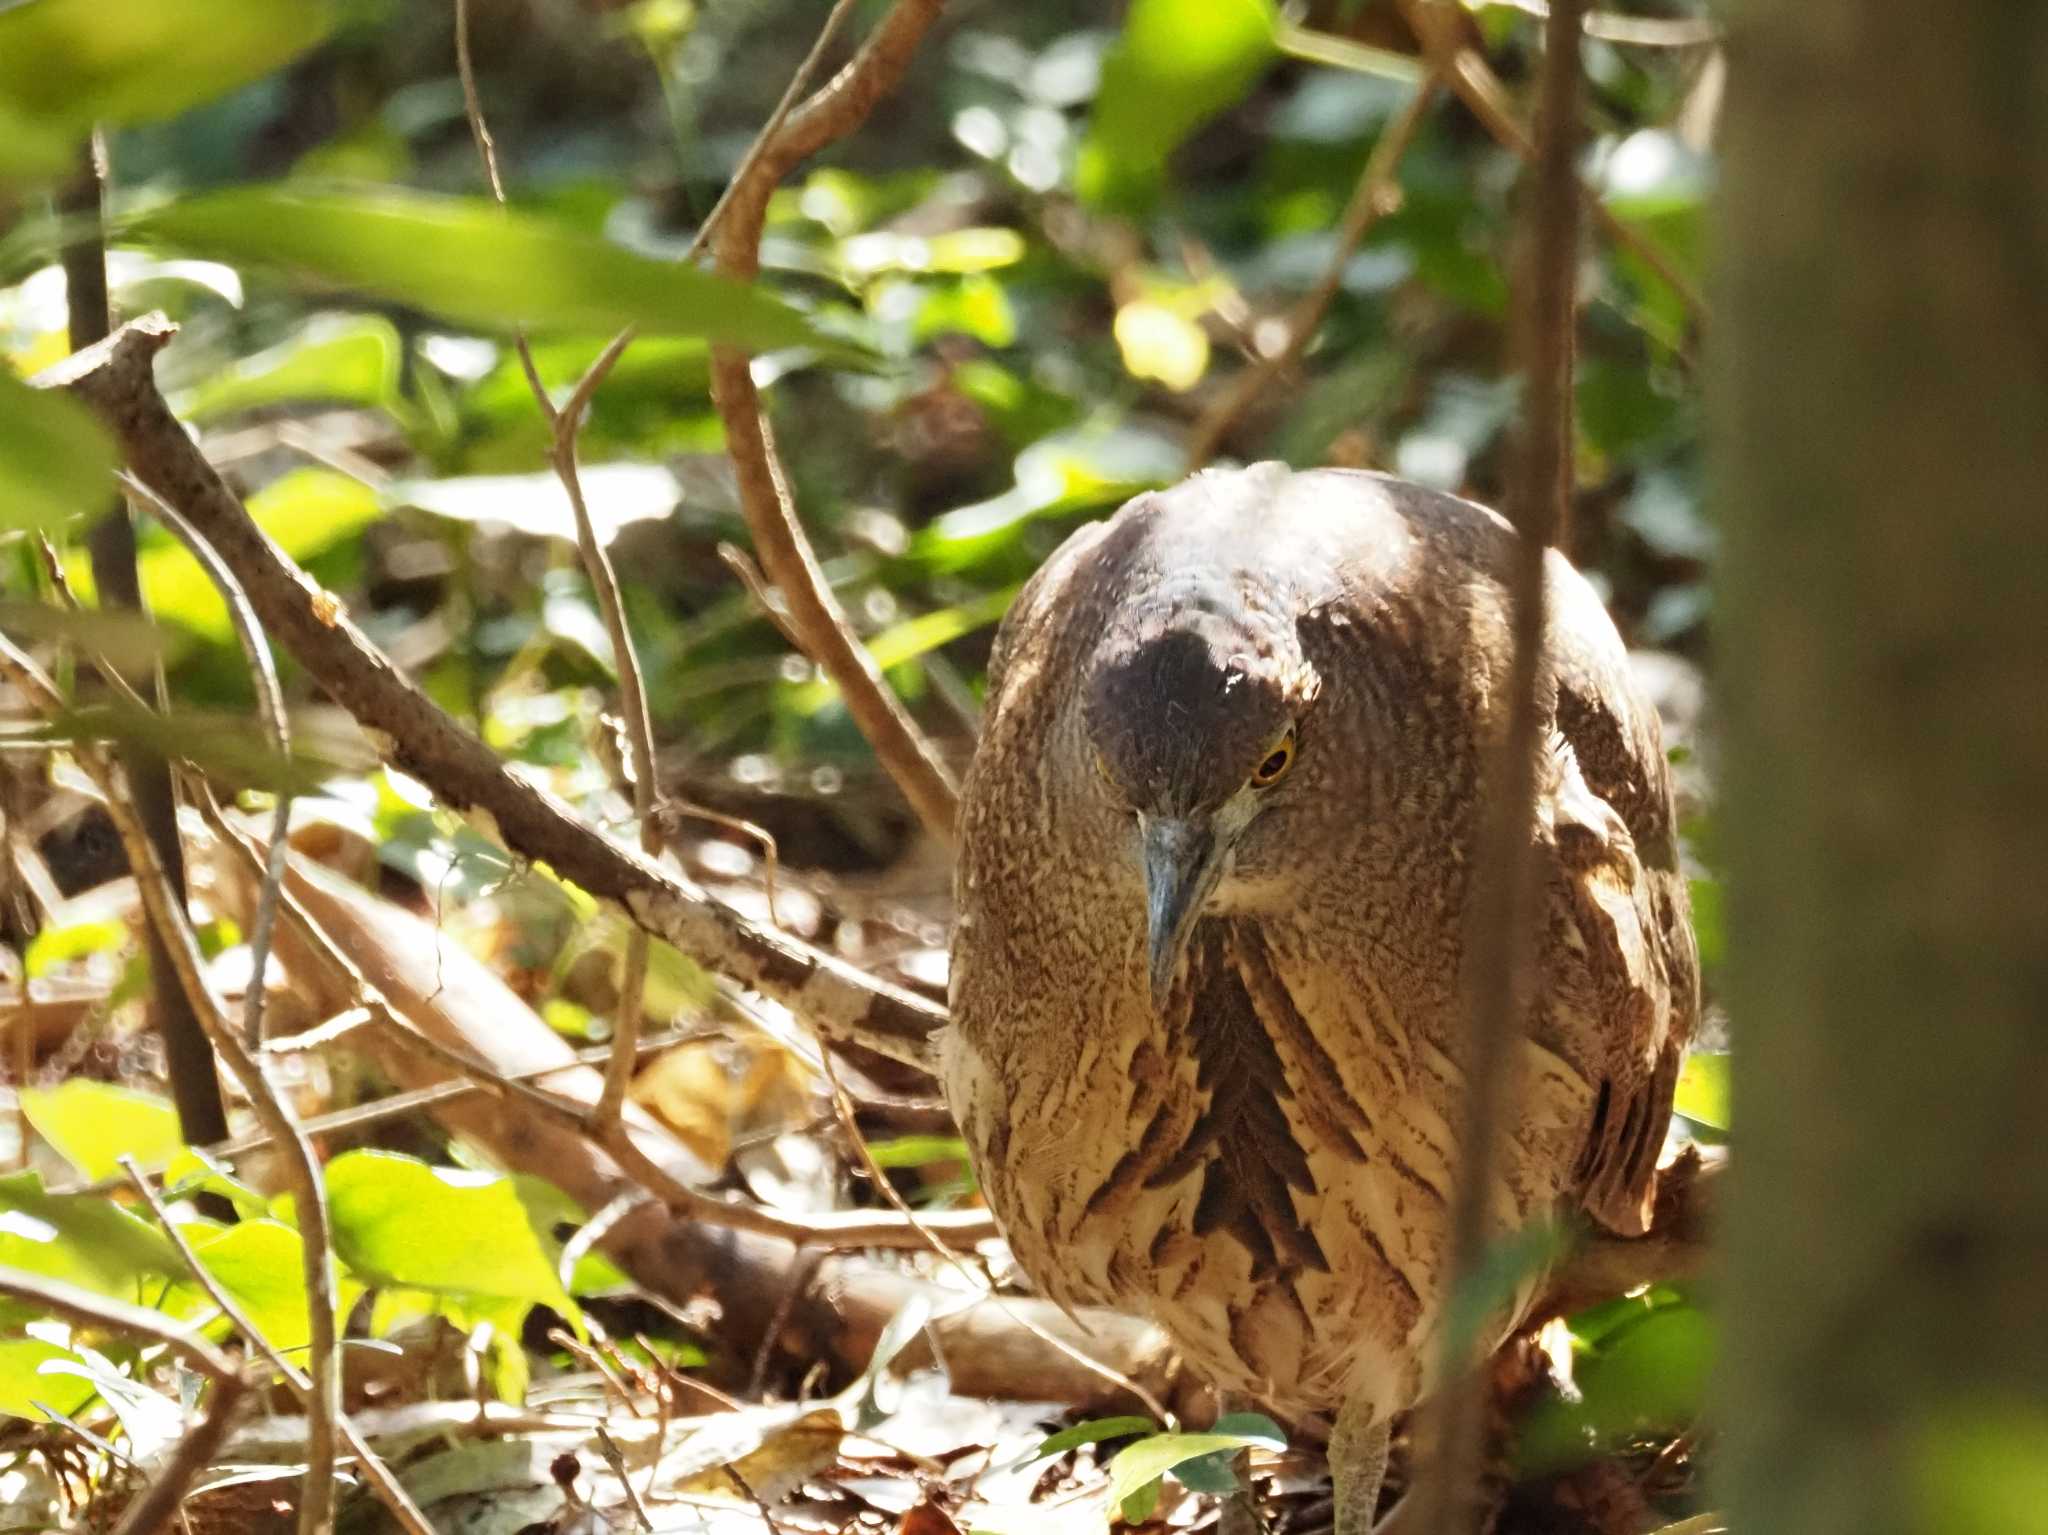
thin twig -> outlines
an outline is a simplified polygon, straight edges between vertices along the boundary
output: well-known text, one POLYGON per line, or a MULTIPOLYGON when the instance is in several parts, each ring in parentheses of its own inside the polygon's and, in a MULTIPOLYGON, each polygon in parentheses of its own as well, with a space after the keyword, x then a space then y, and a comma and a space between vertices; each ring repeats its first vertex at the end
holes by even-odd
MULTIPOLYGON (((193 1277, 238 1331, 274 1368, 304 1407, 309 1407, 313 1385, 308 1376, 271 1343, 234 1298, 206 1268, 133 1158, 125 1155, 119 1158, 128 1182, 146 1204, 193 1277)), ((361 1464, 370 1489, 402 1528, 414 1535, 435 1535, 432 1527, 385 1463, 363 1437, 346 1412, 338 1412, 335 1425, 361 1464)))
POLYGON ((1425 118, 1440 85, 1440 75, 1433 72, 1419 83, 1398 116, 1384 128, 1368 157, 1340 221, 1334 248, 1318 282, 1299 299, 1287 316, 1283 344, 1238 374, 1227 391, 1202 414, 1191 432, 1185 469, 1192 472, 1208 463, 1240 415, 1256 401, 1267 397, 1275 381, 1301 357, 1341 285, 1346 264, 1377 220, 1399 209, 1399 166, 1425 118))
MULTIPOLYGON (((83 147, 77 173, 59 189, 55 202, 69 232, 59 254, 65 274, 69 342, 74 354, 102 342, 113 328, 107 275, 104 209, 107 173, 104 142, 95 131, 83 147)), ((168 983, 172 963, 152 928, 143 934, 152 980, 151 1013, 163 1042, 169 1084, 185 1139, 213 1140, 226 1132, 226 1117, 214 1061, 199 1022, 189 1014, 181 989, 168 983)), ((177 812, 168 763, 141 743, 126 743, 117 750, 134 802, 182 905, 187 893, 177 828, 177 812)), ((141 613, 142 601, 134 527, 127 503, 112 494, 86 537, 97 598, 103 607, 141 613)), ((163 693, 159 669, 157 693, 163 693)))
MULTIPOLYGON (((1537 759, 1544 736, 1539 682, 1546 617, 1545 568, 1570 500, 1573 351, 1581 190, 1573 164, 1578 131, 1579 39, 1585 0, 1551 0, 1537 121, 1538 147, 1525 197, 1525 274, 1514 337, 1525 381, 1513 511, 1517 534, 1509 580, 1511 656, 1504 731, 1497 743, 1467 898, 1462 982, 1467 1024, 1461 1063, 1465 1087, 1456 1181, 1450 1213, 1448 1296, 1464 1295, 1485 1261, 1513 1060, 1527 1010, 1539 895, 1534 844, 1537 759)), ((1420 1529, 1457 1535, 1471 1529, 1477 1512, 1472 1498, 1483 1456, 1486 1380, 1466 1356, 1444 1360, 1446 1384, 1437 1405, 1437 1447, 1416 1488, 1420 1529)))
MULTIPOLYGON (((711 348, 711 387, 733 461, 741 506, 762 565, 780 592, 802 649, 837 683, 848 712, 927 830, 949 846, 954 836, 958 792, 952 774, 856 635, 827 582, 795 509, 746 351, 720 343, 711 348)), ((945 0, 896 0, 847 66, 789 115, 730 186, 710 242, 719 271, 745 281, 756 276, 767 205, 776 186, 801 161, 853 130, 901 78, 924 34, 943 9, 945 0)))
MULTIPOLYGON (((465 1051, 449 1046, 421 1029, 373 985, 362 971, 287 888, 280 907, 296 934, 339 981, 354 1005, 368 1009, 394 1041, 518 1104, 554 1126, 586 1137, 602 1148, 623 1171, 680 1215, 710 1224, 829 1247, 914 1246, 923 1244, 926 1235, 899 1218, 864 1212, 822 1214, 804 1218, 779 1215, 752 1204, 723 1200, 690 1187, 641 1148, 635 1128, 622 1117, 603 1124, 595 1123, 583 1105, 502 1074, 465 1051)), ((977 1212, 964 1212, 931 1223, 950 1241, 966 1248, 994 1234, 993 1220, 977 1212)), ((254 864, 257 855, 220 821, 215 829, 238 858, 254 864)))
MULTIPOLYGON (((258 719, 280 764, 289 763, 291 748, 290 724, 273 656, 245 592, 226 565, 176 508, 134 477, 124 472, 117 477, 130 495, 143 502, 201 566, 222 595, 250 671, 259 702, 258 719)), ((275 796, 269 852, 250 938, 252 977, 245 1000, 244 1041, 250 1050, 260 1050, 269 953, 288 844, 292 796, 288 788, 280 787, 275 796)))
POLYGON ((763 127, 748 148, 717 201, 701 223, 686 252, 686 260, 700 254, 733 198, 735 188, 751 179, 753 169, 802 96, 823 57, 857 0, 836 0, 805 58, 801 61, 763 127))
MULTIPOLYGON (((319 1535, 331 1526, 333 1514, 334 1421, 340 1407, 340 1368, 329 1229, 324 1192, 312 1146, 263 1073, 261 1062, 245 1046, 209 987, 196 937, 143 825, 117 777, 111 757, 97 748, 76 744, 73 754, 106 795, 104 806, 125 848, 147 918, 161 937, 175 978, 212 1047, 242 1086, 259 1120, 272 1132, 284 1154, 281 1167, 296 1199, 310 1327, 309 1372, 315 1387, 308 1400, 308 1463, 300 1505, 300 1528, 304 1535, 319 1535)), ((30 658, 0 636, 0 669, 38 712, 54 716, 62 710, 63 698, 30 658)))
POLYGON ((329 695, 390 748, 390 754, 452 811, 480 813, 516 853, 544 864, 712 970, 783 1004, 824 1036, 864 1045, 929 1071, 942 1010, 783 933, 758 924, 581 821, 532 783, 510 771, 491 749, 440 709, 361 633, 332 595, 321 591, 264 536, 164 403, 151 375, 152 358, 176 332, 162 316, 147 316, 126 326, 107 342, 38 375, 36 384, 73 390, 111 428, 136 476, 185 513, 241 581, 265 627, 329 695))
MULTIPOLYGON (((615 569, 590 517, 577 466, 577 439, 588 402, 635 335, 631 326, 620 331, 586 372, 565 410, 555 410, 536 368, 523 328, 514 334, 532 395, 552 433, 551 462, 572 508, 579 557, 595 595, 613 652, 632 770, 630 788, 643 851, 654 857, 662 851, 662 833, 653 812, 656 789, 651 723, 640 664, 626 620, 615 569)), ((603 1092, 590 1113, 598 1127, 618 1119, 635 1068, 649 961, 649 935, 637 925, 629 931, 612 1041, 615 1048, 607 1067, 603 1092)), ((454 0, 456 49, 466 111, 495 201, 502 209, 507 201, 492 138, 480 103, 470 51, 468 0, 454 0)))
POLYGON ((113 1535, 158 1535, 181 1505, 193 1481, 220 1451, 246 1388, 238 1379, 217 1384, 207 1413, 185 1435, 174 1452, 156 1472, 125 1511, 113 1535))

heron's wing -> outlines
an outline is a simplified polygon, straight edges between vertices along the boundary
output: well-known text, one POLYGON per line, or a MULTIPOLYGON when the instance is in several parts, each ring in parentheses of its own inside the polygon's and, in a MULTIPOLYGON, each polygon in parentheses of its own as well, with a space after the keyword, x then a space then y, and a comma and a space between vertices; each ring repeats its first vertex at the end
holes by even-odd
POLYGON ((1547 970, 1561 977, 1544 1025, 1562 1031, 1597 1093, 1579 1170, 1583 1203, 1599 1222, 1626 1235, 1646 1229, 1655 1175, 1683 1051, 1698 1016, 1698 966, 1658 720, 1633 684, 1622 645, 1590 589, 1559 560, 1553 564, 1550 657, 1555 685, 1555 768, 1546 805, 1554 857, 1549 878, 1553 934, 1572 935, 1547 970))

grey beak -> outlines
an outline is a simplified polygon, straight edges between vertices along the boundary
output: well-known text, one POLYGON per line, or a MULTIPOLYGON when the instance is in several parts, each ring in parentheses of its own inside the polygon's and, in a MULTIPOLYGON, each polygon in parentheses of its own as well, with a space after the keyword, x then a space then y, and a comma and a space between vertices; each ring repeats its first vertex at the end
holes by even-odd
POLYGON ((1206 824, 1181 819, 1145 817, 1141 819, 1142 856, 1147 894, 1149 983, 1155 1007, 1163 1005, 1186 950, 1189 937, 1221 873, 1221 863, 1214 834, 1206 824))

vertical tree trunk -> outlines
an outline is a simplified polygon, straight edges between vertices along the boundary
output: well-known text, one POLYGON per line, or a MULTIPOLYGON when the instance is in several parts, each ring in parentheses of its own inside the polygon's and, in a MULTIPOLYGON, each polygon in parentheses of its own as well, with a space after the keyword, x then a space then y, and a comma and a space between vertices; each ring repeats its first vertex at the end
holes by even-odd
POLYGON ((1726 1490, 1743 1535, 2048 1530, 2048 1014, 2048 6, 2012 0, 1873 6, 1854 0, 1736 0, 1733 13, 1715 377, 1716 495, 1726 533, 1719 669, 1730 745, 1724 830, 1731 876, 1731 1001, 1742 1030, 1736 1076, 1739 1153, 1727 1216, 1726 1490))

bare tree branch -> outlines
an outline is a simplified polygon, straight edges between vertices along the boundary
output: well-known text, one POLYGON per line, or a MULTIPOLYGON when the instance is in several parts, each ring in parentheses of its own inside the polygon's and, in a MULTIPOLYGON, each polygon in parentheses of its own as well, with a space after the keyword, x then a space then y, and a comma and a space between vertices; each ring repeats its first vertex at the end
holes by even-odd
POLYGON ((386 744, 392 760, 423 781, 450 809, 487 816, 507 846, 610 904, 707 967, 790 1008, 820 1033, 930 1070, 930 1038, 944 1022, 943 1010, 770 928, 762 927, 588 826, 539 788, 511 772, 484 743, 443 712, 348 620, 334 596, 319 589, 258 529, 161 399, 151 376, 151 361, 176 330, 160 315, 131 322, 108 341, 37 376, 37 384, 72 389, 112 429, 135 475, 185 514, 241 582, 266 629, 340 705, 386 744))
MULTIPOLYGON (((1526 188, 1523 292, 1513 339, 1525 384, 1512 513, 1518 534, 1509 581, 1511 652, 1503 733, 1497 744, 1467 898, 1462 984, 1468 1025, 1461 1055, 1465 1092, 1451 1218, 1447 1295, 1462 1295, 1484 1262, 1515 1048, 1525 1025, 1540 892, 1533 840, 1538 754, 1544 744, 1539 679, 1545 622, 1545 565, 1569 506, 1572 380, 1581 186, 1574 169, 1580 73, 1578 51, 1585 0, 1551 0, 1538 118, 1538 150, 1526 188)), ((1446 1383, 1431 1409, 1437 1420, 1436 1450, 1414 1490, 1420 1529, 1457 1535, 1472 1528, 1477 1511, 1472 1497, 1483 1455, 1485 1377, 1463 1357, 1445 1360, 1446 1383)))
MULTIPOLYGON (((799 521, 746 352, 722 343, 711 348, 711 387, 736 473, 740 501, 760 562, 781 596, 801 646, 838 686, 849 712, 927 830, 951 845, 958 797, 953 775, 888 684, 825 581, 814 550, 799 521)), ((902 76, 922 37, 943 9, 945 0, 896 0, 849 64, 784 120, 728 190, 710 243, 719 271, 745 280, 759 272, 759 246, 769 199, 777 185, 805 158, 854 130, 902 76)))

